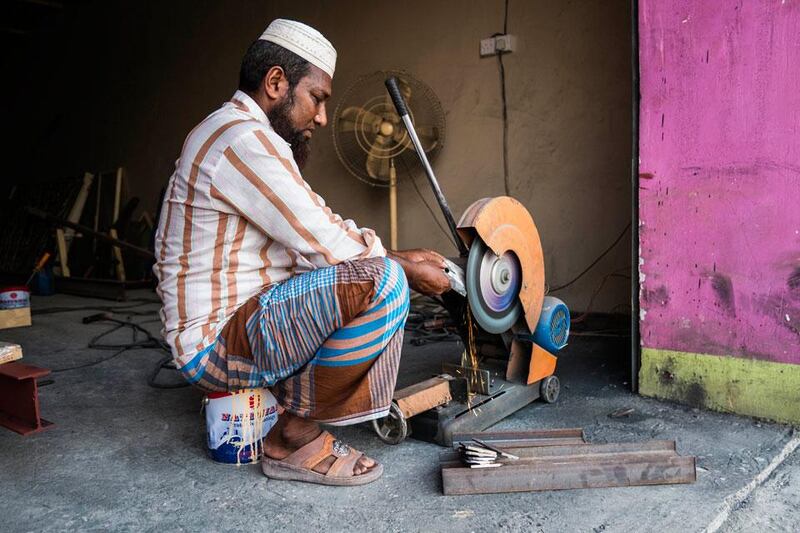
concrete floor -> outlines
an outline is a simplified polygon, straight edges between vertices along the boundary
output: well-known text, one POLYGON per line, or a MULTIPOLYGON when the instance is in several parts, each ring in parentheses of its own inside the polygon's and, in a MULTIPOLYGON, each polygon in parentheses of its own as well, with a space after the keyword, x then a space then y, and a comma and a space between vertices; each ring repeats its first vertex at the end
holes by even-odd
MULTIPOLYGON (((337 429, 338 436, 386 464, 386 474, 373 485, 353 488, 332 488, 292 482, 268 481, 255 466, 241 467, 217 465, 206 458, 199 392, 192 389, 159 390, 147 387, 146 377, 162 354, 151 350, 130 351, 96 366, 53 374, 54 383, 41 389, 43 416, 57 424, 49 430, 27 438, 0 429, 0 529, 7 531, 114 530, 153 530, 382 531, 702 531, 710 524, 724 531, 793 531, 800 528, 800 452, 786 453, 794 438, 791 427, 651 400, 628 393, 625 383, 626 344, 608 344, 576 337, 558 362, 563 394, 555 405, 534 403, 496 426, 503 429, 583 427, 591 442, 619 442, 677 438, 680 453, 698 457, 698 481, 691 485, 662 486, 451 497, 442 496, 438 459, 441 447, 411 439, 397 446, 383 445, 366 425, 337 429), (608 418, 618 408, 634 408, 628 418, 608 418), (759 474, 766 479, 751 491, 746 489, 759 474), (787 460, 772 462, 782 451, 787 460)), ((34 327, 0 331, 0 339, 22 344, 26 363, 59 369, 98 359, 113 353, 86 349, 88 340, 109 327, 101 323, 83 325, 79 320, 107 302, 58 295, 34 300, 34 308, 75 307, 78 311, 34 315, 34 327)), ((461 350, 455 342, 418 347, 406 345, 401 368, 400 386, 436 372, 441 358, 457 358, 461 350)), ((153 315, 132 317, 156 333, 159 326, 153 315)), ((157 305, 136 308, 155 312, 157 305)), ((154 298, 146 290, 136 297, 154 298)))

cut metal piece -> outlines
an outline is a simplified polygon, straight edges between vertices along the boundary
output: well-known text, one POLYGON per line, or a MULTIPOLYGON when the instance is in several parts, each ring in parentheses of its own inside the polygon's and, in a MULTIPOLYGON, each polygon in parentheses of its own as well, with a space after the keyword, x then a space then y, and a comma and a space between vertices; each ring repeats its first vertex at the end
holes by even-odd
POLYGON ((474 369, 469 367, 448 363, 442 365, 443 372, 451 375, 458 379, 465 379, 470 385, 470 390, 475 393, 485 395, 490 395, 497 390, 492 374, 489 370, 480 368, 474 369))
POLYGON ((474 437, 472 440, 482 446, 508 459, 514 460, 518 460, 520 458, 517 456, 509 453, 498 448, 492 446, 474 437))
POLYGON ((30 365, 15 362, 11 362, 0 365, 0 425, 23 435, 39 432, 53 425, 53 423, 41 418, 39 410, 37 379, 50 374, 50 370, 30 365))
POLYGON ((462 296, 466 297, 467 293, 465 283, 465 274, 463 269, 449 259, 445 259, 445 263, 447 267, 445 270, 446 275, 450 281, 452 290, 453 290, 462 296))

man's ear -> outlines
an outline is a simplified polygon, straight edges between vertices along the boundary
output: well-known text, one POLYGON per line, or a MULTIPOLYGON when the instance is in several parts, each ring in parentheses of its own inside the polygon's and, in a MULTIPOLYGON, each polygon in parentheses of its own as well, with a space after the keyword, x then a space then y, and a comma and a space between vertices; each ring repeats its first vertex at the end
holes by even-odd
POLYGON ((281 66, 272 66, 267 72, 263 81, 265 92, 271 100, 278 100, 283 98, 288 91, 289 83, 284 71, 281 66))

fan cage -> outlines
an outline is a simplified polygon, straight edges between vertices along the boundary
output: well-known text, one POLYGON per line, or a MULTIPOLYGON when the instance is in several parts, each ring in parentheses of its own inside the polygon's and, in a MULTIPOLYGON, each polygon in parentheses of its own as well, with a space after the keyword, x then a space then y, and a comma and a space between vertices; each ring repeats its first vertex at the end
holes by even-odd
POLYGON ((388 176, 372 177, 367 170, 367 159, 376 139, 364 134, 362 128, 355 128, 351 131, 342 131, 342 112, 350 108, 364 108, 392 122, 396 128, 402 128, 401 144, 394 142, 384 150, 376 148, 373 152, 373 156, 394 160, 398 174, 412 172, 418 165, 418 157, 398 116, 384 85, 386 79, 393 76, 397 78, 406 99, 412 121, 417 129, 427 132, 428 136, 436 137, 432 148, 426 151, 429 160, 434 160, 444 145, 444 114, 440 101, 433 91, 423 82, 404 71, 396 70, 382 70, 360 77, 346 90, 334 113, 333 141, 338 158, 352 176, 372 186, 386 187, 390 185, 388 176))

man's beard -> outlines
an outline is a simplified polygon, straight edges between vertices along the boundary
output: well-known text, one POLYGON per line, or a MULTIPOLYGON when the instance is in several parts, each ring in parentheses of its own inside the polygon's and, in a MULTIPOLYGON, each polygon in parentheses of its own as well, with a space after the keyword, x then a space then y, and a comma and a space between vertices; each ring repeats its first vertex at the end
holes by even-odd
POLYGON ((292 123, 290 118, 291 110, 294 104, 294 95, 290 92, 285 99, 280 103, 273 107, 267 115, 271 125, 277 134, 281 136, 286 142, 290 144, 294 159, 299 168, 303 169, 309 157, 311 147, 310 143, 311 139, 305 137, 303 130, 296 129, 292 123))

